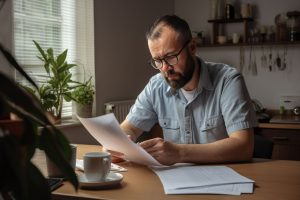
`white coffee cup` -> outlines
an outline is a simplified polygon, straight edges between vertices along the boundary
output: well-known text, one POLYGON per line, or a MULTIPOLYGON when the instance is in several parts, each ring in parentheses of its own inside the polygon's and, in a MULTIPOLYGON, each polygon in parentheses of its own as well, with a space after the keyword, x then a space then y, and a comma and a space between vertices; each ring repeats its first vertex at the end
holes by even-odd
POLYGON ((84 155, 83 160, 85 177, 86 177, 88 181, 92 182, 103 181, 105 180, 110 171, 111 165, 111 154, 108 152, 89 152, 84 155))
POLYGON ((233 33, 232 36, 232 42, 235 44, 239 43, 239 35, 237 33, 233 33))
MULTIPOLYGON (((63 178, 64 176, 60 169, 46 156, 46 160, 48 176, 51 177, 58 177, 63 178)), ((77 146, 73 144, 70 144, 71 148, 71 160, 69 162, 72 168, 75 169, 76 162, 77 146)))

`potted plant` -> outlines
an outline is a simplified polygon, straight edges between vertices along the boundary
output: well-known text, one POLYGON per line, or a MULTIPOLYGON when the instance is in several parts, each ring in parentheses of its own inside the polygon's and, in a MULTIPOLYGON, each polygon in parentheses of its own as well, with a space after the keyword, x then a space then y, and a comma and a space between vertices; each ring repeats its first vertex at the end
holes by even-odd
POLYGON ((71 84, 75 82, 71 79, 73 74, 69 71, 77 64, 68 64, 66 60, 67 54, 67 49, 65 50, 56 57, 54 55, 52 47, 47 49, 48 50, 43 50, 37 41, 33 41, 39 52, 41 56, 37 56, 40 60, 44 62, 44 68, 47 75, 42 77, 46 78, 46 81, 41 83, 40 87, 33 91, 38 97, 42 105, 53 118, 55 123, 60 123, 61 116, 62 112, 63 100, 71 101, 72 97, 71 96, 71 92, 73 88, 71 84))
POLYGON ((75 112, 78 116, 87 118, 88 117, 92 117, 92 110, 94 98, 95 91, 94 86, 92 83, 92 78, 91 76, 88 80, 78 84, 74 89, 72 92, 72 98, 75 105, 74 104, 73 109, 75 109, 75 112))
MULTIPOLYGON (((68 141, 61 131, 56 128, 49 120, 45 113, 45 111, 36 97, 24 89, 18 84, 4 73, 0 72, 0 85, 4 86, 0 88, 0 178, 0 198, 7 199, 27 200, 32 199, 51 199, 51 194, 46 179, 38 169, 31 161, 35 151, 38 148, 45 151, 46 155, 59 167, 64 174, 67 180, 69 180, 76 189, 78 188, 78 181, 75 173, 68 161, 71 157, 71 149, 68 141), (13 121, 8 117, 11 112, 18 116, 19 120, 13 121)), ((21 75, 25 77, 35 90, 39 88, 32 79, 24 71, 9 52, 0 44, 0 51, 13 68, 19 71, 21 75)), ((0 5, 4 2, 0 0, 0 5)))

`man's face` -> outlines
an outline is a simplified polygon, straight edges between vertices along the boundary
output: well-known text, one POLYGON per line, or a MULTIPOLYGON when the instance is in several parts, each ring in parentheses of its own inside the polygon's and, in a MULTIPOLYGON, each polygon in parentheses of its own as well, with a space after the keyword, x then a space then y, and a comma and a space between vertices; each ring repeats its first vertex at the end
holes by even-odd
POLYGON ((148 40, 149 49, 153 59, 160 59, 165 58, 169 56, 176 55, 182 49, 181 53, 177 56, 178 60, 178 63, 174 65, 170 65, 163 61, 163 65, 159 70, 163 75, 168 84, 172 87, 173 91, 175 91, 180 88, 187 84, 191 79, 193 75, 195 69, 195 65, 193 57, 189 50, 189 43, 185 46, 183 46, 182 42, 178 40, 177 33, 172 29, 168 27, 163 27, 163 31, 160 37, 156 39, 152 40, 148 40))

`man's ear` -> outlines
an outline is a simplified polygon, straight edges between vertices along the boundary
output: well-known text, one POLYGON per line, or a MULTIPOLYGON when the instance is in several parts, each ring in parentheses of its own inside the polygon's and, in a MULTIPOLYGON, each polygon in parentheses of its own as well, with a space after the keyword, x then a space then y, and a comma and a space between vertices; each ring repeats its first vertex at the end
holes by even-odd
POLYGON ((189 49, 192 55, 195 55, 197 50, 196 40, 193 38, 190 43, 189 45, 189 49))

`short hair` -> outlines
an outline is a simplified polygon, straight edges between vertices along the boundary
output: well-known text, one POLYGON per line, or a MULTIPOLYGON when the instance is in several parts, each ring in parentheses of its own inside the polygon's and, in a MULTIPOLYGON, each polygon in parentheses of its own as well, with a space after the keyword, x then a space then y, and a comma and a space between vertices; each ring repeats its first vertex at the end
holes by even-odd
POLYGON ((150 27, 146 33, 146 36, 147 40, 152 40, 156 39, 160 37, 162 32, 162 27, 165 26, 169 26, 179 34, 179 37, 182 43, 186 42, 192 39, 192 34, 189 26, 187 22, 179 17, 175 15, 166 15, 164 16, 163 16, 154 21, 154 22, 150 27))

